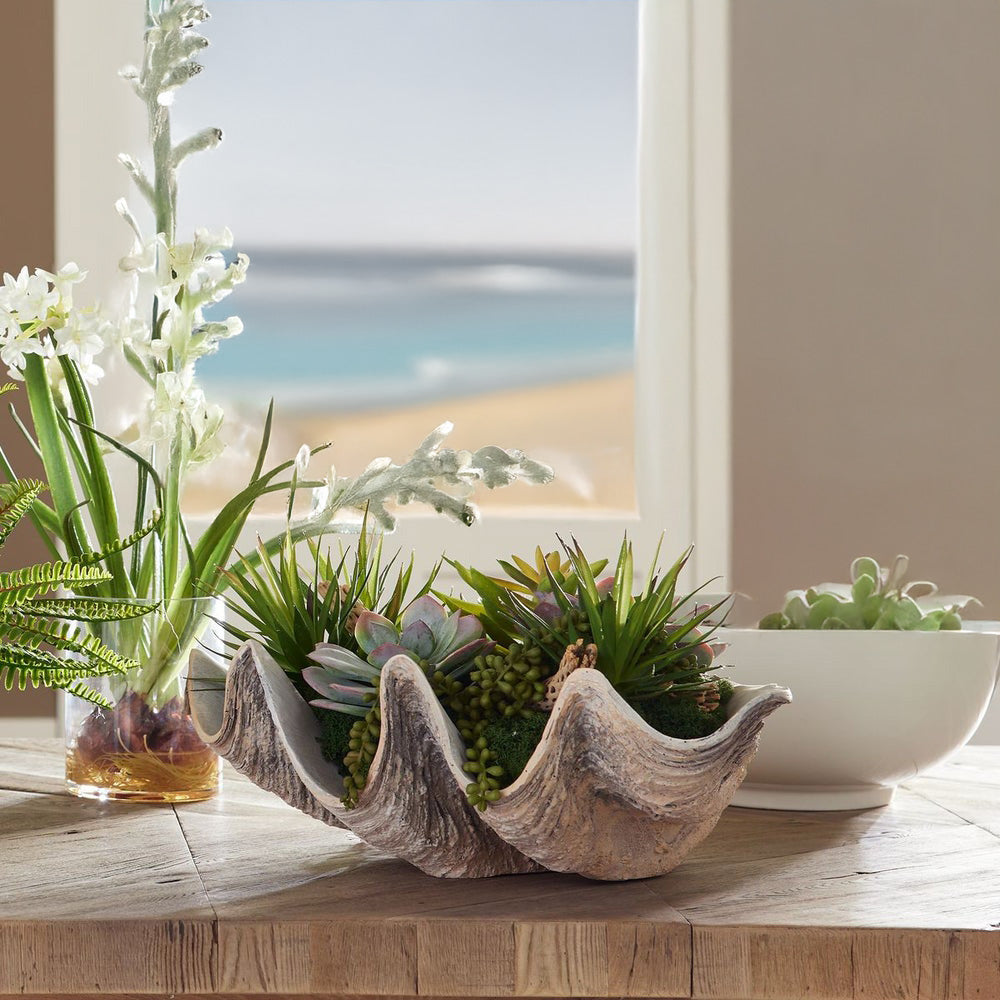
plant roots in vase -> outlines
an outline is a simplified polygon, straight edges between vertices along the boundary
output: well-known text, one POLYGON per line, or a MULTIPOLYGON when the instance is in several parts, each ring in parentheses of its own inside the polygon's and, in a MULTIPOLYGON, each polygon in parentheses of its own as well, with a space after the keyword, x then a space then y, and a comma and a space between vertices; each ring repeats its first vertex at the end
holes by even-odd
POLYGON ((96 708, 80 723, 76 737, 67 748, 66 775, 68 787, 73 793, 84 797, 155 802, 179 802, 203 800, 215 794, 219 786, 219 757, 199 739, 179 697, 172 698, 158 709, 151 707, 139 693, 130 690, 110 709, 96 708))

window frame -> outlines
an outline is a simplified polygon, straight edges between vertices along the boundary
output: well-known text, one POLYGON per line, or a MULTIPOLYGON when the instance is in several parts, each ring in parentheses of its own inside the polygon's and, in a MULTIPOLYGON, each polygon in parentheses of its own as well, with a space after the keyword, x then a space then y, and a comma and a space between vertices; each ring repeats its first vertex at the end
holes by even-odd
MULTIPOLYGON (((403 517, 393 541, 430 561, 443 550, 458 560, 490 564, 499 555, 552 544, 555 532, 576 536, 589 551, 612 554, 627 530, 643 563, 663 534, 668 555, 693 541, 695 549, 689 568, 691 582, 729 577, 731 526, 729 320, 728 0, 639 0, 639 73, 638 208, 634 426, 636 501, 635 510, 591 513, 583 509, 513 508, 508 512, 489 511, 472 530, 424 512, 403 517)), ((141 108, 113 71, 137 60, 143 8, 133 0, 56 0, 56 245, 58 261, 76 259, 91 271, 95 288, 108 288, 125 234, 112 203, 127 190, 126 177, 113 166, 118 152, 143 147, 141 108), (100 128, 94 120, 94 108, 100 108, 100 128)), ((256 517, 247 525, 246 540, 280 528, 276 518, 256 517)), ((208 520, 194 518, 195 531, 208 520)))

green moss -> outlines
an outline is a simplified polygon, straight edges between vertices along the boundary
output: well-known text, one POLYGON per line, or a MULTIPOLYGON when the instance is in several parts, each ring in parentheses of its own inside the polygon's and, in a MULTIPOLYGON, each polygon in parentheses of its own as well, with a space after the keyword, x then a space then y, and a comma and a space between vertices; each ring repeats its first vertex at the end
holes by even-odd
POLYGON ((349 750, 350 731, 358 717, 326 709, 313 708, 320 725, 321 733, 319 740, 322 754, 325 759, 336 764, 341 774, 346 776, 348 772, 343 762, 349 750))
POLYGON ((726 705, 730 700, 734 693, 734 686, 729 680, 722 678, 715 678, 715 682, 719 690, 721 705, 726 705))
POLYGON ((550 714, 543 712, 529 712, 524 716, 518 715, 508 718, 502 717, 488 724, 482 733, 495 756, 496 763, 504 769, 504 778, 501 784, 508 784, 515 780, 523 771, 540 740, 550 714))
POLYGON ((680 739, 695 739, 709 735, 721 726, 726 720, 725 702, 732 698, 732 685, 724 681, 719 681, 722 703, 713 712, 705 713, 691 698, 679 698, 666 695, 636 704, 636 711, 652 727, 665 735, 680 739))

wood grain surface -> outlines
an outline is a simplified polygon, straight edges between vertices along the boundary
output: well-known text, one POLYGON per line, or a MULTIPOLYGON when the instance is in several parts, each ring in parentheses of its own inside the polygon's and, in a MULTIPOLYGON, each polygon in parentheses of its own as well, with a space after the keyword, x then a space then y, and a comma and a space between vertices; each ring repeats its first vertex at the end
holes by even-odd
POLYGON ((0 997, 273 995, 351 997, 655 997, 723 1000, 1000 1000, 1000 748, 968 747, 952 762, 900 790, 891 806, 865 812, 814 814, 729 809, 712 833, 678 869, 657 879, 615 885, 550 873, 469 881, 435 880, 331 827, 304 816, 227 769, 220 799, 176 808, 83 801, 63 793, 61 752, 57 742, 0 742, 0 997))

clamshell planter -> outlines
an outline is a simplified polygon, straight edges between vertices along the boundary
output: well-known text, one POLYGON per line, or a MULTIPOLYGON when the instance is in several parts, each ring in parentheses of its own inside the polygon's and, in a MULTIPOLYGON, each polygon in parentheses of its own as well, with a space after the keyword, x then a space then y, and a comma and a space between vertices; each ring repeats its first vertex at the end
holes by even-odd
POLYGON ((189 710, 201 737, 254 782, 299 809, 331 825, 347 828, 365 841, 439 877, 482 877, 547 870, 578 873, 594 879, 621 880, 659 875, 671 870, 711 831, 744 776, 766 717, 791 696, 785 688, 736 686, 727 722, 711 736, 696 740, 678 740, 661 735, 643 722, 596 670, 579 669, 565 682, 542 738, 522 775, 482 814, 467 804, 464 745, 419 667, 405 656, 396 656, 383 667, 381 689, 382 735, 358 807, 348 810, 339 802, 344 788, 336 767, 320 755, 318 720, 277 663, 256 642, 243 645, 226 673, 198 651, 192 655, 188 685, 189 710))

